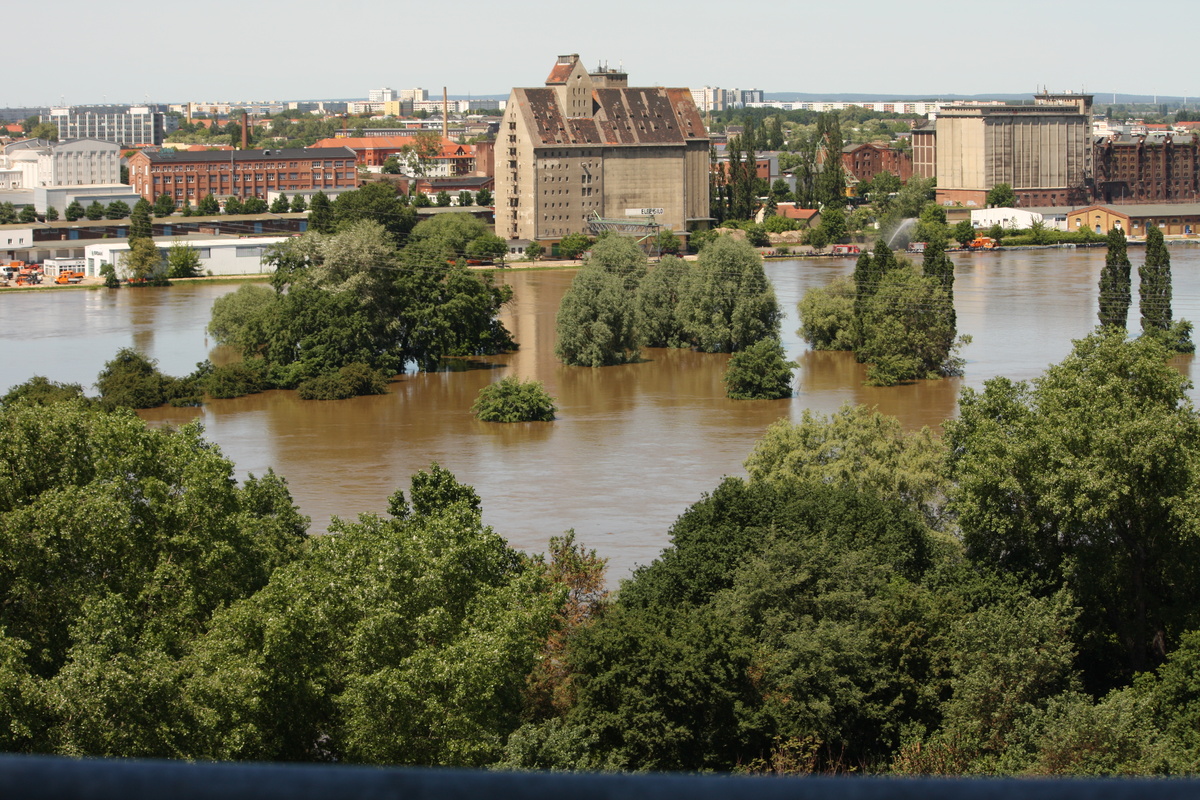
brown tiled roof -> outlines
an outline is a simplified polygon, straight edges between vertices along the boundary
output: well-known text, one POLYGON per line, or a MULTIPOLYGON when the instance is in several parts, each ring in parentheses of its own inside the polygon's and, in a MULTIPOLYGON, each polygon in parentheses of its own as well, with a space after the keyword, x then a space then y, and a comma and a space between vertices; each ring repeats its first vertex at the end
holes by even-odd
POLYGON ((606 87, 593 90, 593 113, 592 117, 566 118, 559 107, 556 91, 549 88, 514 89, 516 101, 538 143, 542 145, 564 144, 573 145, 596 144, 675 144, 690 140, 707 140, 708 134, 688 90, 656 87, 606 87))
POLYGON ((571 63, 556 63, 546 81, 546 85, 562 85, 566 83, 575 65, 571 63))

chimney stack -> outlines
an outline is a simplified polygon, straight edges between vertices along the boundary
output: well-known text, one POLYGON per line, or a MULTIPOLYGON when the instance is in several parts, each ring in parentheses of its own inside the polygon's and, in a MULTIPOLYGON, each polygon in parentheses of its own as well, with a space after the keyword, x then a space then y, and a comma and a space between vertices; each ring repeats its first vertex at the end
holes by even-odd
POLYGON ((241 138, 241 149, 244 150, 248 149, 248 113, 243 109, 242 115, 241 138))
POLYGON ((443 86, 443 120, 442 133, 443 139, 448 138, 448 100, 447 87, 443 86))

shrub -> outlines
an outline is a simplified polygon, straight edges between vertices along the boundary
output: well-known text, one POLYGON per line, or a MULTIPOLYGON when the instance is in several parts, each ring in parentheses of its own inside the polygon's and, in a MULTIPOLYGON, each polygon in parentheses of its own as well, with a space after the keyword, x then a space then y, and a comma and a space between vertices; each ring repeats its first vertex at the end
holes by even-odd
POLYGON ((852 350, 854 343, 854 302, 856 294, 855 286, 850 276, 840 276, 826 286, 809 289, 804 295, 798 307, 802 327, 798 333, 816 350, 852 350))
POLYGON ((739 400, 758 399, 778 399, 790 397, 792 393, 792 370, 795 364, 786 360, 783 347, 778 339, 766 338, 758 341, 731 357, 724 378, 728 398, 739 400))
POLYGON ((314 400, 334 400, 366 395, 383 394, 387 392, 387 376, 381 371, 372 370, 367 364, 353 363, 340 368, 336 373, 320 376, 301 382, 297 388, 299 396, 303 399, 314 400))
POLYGON ((263 358, 251 358, 246 360, 216 367, 203 379, 202 386, 209 396, 218 399, 230 399, 260 392, 272 387, 267 376, 267 364, 263 358))
POLYGON ((169 378, 158 371, 156 363, 131 348, 121 348, 113 359, 107 362, 98 377, 96 385, 100 392, 102 405, 106 408, 123 407, 137 409, 157 407, 167 402, 166 384, 169 378))
POLYGON ((522 381, 513 375, 482 388, 472 407, 472 412, 480 421, 505 423, 539 421, 553 421, 557 409, 552 398, 546 391, 540 381, 522 381))

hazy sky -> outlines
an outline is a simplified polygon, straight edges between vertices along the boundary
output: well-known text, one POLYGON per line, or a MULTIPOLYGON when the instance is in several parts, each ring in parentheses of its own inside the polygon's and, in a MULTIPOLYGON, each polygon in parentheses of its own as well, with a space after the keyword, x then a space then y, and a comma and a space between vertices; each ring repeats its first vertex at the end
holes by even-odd
POLYGON ((232 101, 366 96, 368 89, 425 87, 433 94, 506 94, 511 87, 542 84, 557 54, 579 52, 587 66, 623 64, 635 84, 759 88, 767 92, 948 94, 1031 93, 1037 89, 1199 95, 1189 35, 1200 15, 1194 0, 1163 0, 1142 4, 1102 0, 1088 4, 1019 0, 996 3, 926 0, 785 0, 779 3, 688 0, 578 2, 430 1, 203 0, 193 3, 116 6, 89 0, 58 0, 52 3, 19 3, 5 9, 5 26, 18 41, 35 43, 29 51, 9 50, 0 106, 125 102, 232 101))

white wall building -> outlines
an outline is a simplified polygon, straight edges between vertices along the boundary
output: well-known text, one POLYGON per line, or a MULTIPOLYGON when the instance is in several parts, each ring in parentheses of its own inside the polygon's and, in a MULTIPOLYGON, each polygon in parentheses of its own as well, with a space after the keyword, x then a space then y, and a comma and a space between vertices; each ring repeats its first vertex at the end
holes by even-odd
POLYGON ((387 102, 397 100, 397 92, 390 88, 384 87, 384 88, 368 90, 368 100, 371 102, 387 102))
POLYGON ((1025 209, 1013 208, 987 208, 970 210, 972 226, 978 229, 986 229, 998 224, 1005 229, 1022 230, 1031 228, 1035 222, 1044 222, 1043 214, 1025 209))
MULTIPOLYGON (((168 250, 176 241, 197 249, 200 259, 200 269, 203 274, 223 276, 232 276, 270 273, 272 269, 262 262, 263 255, 270 246, 288 241, 290 237, 218 238, 175 238, 159 237, 154 240, 165 261, 168 250)), ((85 253, 85 267, 83 271, 90 277, 99 276, 101 265, 112 264, 116 267, 118 278, 129 278, 129 273, 123 269, 123 255, 129 252, 130 246, 127 240, 98 240, 87 245, 85 253)))

